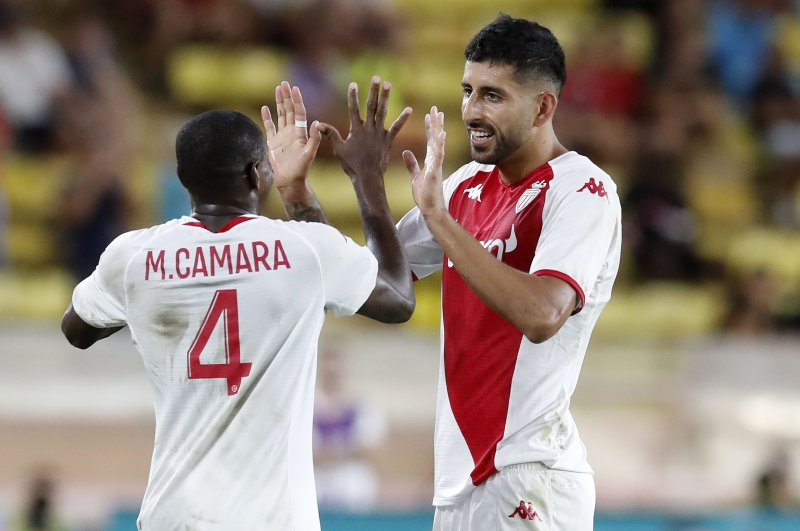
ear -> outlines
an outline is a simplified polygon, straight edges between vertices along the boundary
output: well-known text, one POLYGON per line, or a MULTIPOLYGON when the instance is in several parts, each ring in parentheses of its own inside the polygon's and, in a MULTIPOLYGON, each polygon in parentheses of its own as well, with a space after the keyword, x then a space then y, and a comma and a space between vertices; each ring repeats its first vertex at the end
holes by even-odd
POLYGON ((248 166, 246 178, 247 183, 250 190, 258 192, 261 186, 260 171, 260 161, 254 161, 250 163, 249 162, 248 166))
POLYGON ((540 127, 552 119, 558 104, 558 98, 553 92, 542 92, 537 99, 539 99, 537 111, 534 116, 533 125, 535 127, 540 127))

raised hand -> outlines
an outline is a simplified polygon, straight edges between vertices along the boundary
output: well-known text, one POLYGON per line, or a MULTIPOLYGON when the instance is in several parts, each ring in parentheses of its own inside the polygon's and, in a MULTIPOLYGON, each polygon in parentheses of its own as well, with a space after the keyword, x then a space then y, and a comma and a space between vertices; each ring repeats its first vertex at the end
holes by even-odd
POLYGON ((266 132, 269 159, 274 175, 274 185, 279 189, 295 186, 304 186, 308 171, 316 155, 321 139, 321 132, 316 121, 312 123, 310 129, 307 126, 307 115, 299 87, 291 87, 286 80, 275 88, 275 96, 277 116, 277 130, 268 106, 262 106, 261 115, 266 132))
POLYGON ((356 83, 351 83, 348 89, 348 107, 350 119, 350 130, 345 141, 333 126, 323 123, 319 125, 322 134, 331 140, 334 152, 339 159, 344 171, 354 180, 378 174, 382 176, 388 164, 391 146, 397 134, 411 115, 411 107, 406 107, 388 129, 384 129, 391 86, 390 82, 381 83, 380 77, 374 76, 371 81, 370 90, 367 101, 366 117, 362 121, 358 100, 358 88, 356 83))
POLYGON ((444 158, 446 135, 444 128, 444 114, 434 106, 425 118, 427 144, 425 160, 421 170, 418 164, 417 159, 411 151, 407 150, 403 152, 403 158, 412 180, 412 194, 415 202, 424 216, 428 214, 446 210, 445 202, 442 187, 442 166, 444 158))

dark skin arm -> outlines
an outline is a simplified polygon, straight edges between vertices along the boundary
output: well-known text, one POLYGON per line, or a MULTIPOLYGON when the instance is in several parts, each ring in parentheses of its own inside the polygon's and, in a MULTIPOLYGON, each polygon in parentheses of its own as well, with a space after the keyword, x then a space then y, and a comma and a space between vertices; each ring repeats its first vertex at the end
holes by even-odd
POLYGON ((124 327, 97 328, 88 324, 81 319, 70 304, 62 318, 61 329, 70 344, 79 349, 87 349, 98 341, 116 333, 124 327))
POLYGON ((350 131, 345 141, 334 127, 327 124, 320 124, 321 133, 331 140, 335 154, 339 159, 343 169, 350 178, 357 196, 366 244, 378 260, 379 270, 375 288, 358 313, 383 322, 404 322, 409 319, 415 307, 415 302, 411 272, 398 237, 386 196, 383 177, 387 166, 392 142, 411 114, 411 108, 405 108, 387 131, 384 126, 391 85, 387 81, 381 85, 380 78, 374 76, 371 83, 365 119, 361 119, 358 101, 357 85, 353 82, 348 89, 348 106, 350 117, 350 131))
MULTIPOLYGON (((390 89, 389 82, 381 86, 380 78, 374 77, 371 84, 366 117, 362 121, 358 104, 357 86, 353 83, 348 89, 348 106, 350 113, 350 131, 345 141, 335 128, 327 124, 312 124, 312 135, 317 131, 331 140, 334 150, 356 191, 367 246, 378 260, 379 269, 375 288, 358 313, 382 322, 393 323, 407 321, 413 313, 415 302, 410 270, 398 239, 385 194, 383 178, 393 140, 410 115, 411 109, 407 107, 387 131, 384 126, 390 89)), ((328 222, 313 192, 307 182, 307 171, 281 171, 283 177, 276 183, 289 218, 299 221, 328 222)), ((299 92, 285 88, 280 95, 276 92, 278 126, 276 131, 266 107, 262 111, 271 156, 275 158, 279 151, 277 139, 298 120, 305 120, 305 110, 299 92)))

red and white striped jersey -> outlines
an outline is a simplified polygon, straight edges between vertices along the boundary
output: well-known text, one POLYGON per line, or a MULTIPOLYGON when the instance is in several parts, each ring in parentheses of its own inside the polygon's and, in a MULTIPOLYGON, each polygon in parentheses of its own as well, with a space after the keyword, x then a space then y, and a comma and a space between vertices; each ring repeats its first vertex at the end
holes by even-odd
POLYGON ((490 252, 510 267, 537 275, 549 275, 563 280, 574 288, 580 300, 575 312, 552 338, 538 345, 527 340, 520 331, 483 303, 457 272, 434 239, 418 209, 411 210, 397 225, 413 274, 419 279, 443 267, 441 349, 435 440, 435 505, 449 505, 504 466, 539 461, 552 468, 591 473, 586 454, 568 407, 575 388, 592 329, 609 298, 620 260, 621 238, 621 212, 615 184, 609 176, 584 156, 569 151, 538 168, 525 178, 511 185, 501 181, 497 167, 470 162, 445 180, 444 191, 450 214, 490 252))
POLYGON ((72 298, 75 311, 86 323, 98 327, 127 325, 152 383, 155 398, 156 432, 149 480, 139 517, 139 529, 180 530, 240 529, 317 531, 320 527, 313 477, 311 441, 317 346, 326 308, 340 315, 355 313, 371 293, 376 282, 377 262, 370 251, 323 224, 279 221, 257 216, 240 216, 215 233, 196 220, 186 217, 120 236, 106 248, 94 273, 76 287, 72 298))

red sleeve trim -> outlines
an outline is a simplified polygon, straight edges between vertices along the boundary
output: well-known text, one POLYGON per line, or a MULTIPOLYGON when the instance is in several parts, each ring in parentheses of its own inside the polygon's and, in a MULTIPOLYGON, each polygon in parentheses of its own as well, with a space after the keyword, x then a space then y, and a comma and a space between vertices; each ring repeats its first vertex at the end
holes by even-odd
POLYGON ((411 274, 413 283, 419 280, 416 274, 412 271, 411 274))
POLYGON ((547 269, 534 271, 533 275, 538 276, 549 276, 557 278, 569 284, 577 293, 580 299, 580 305, 573 311, 571 315, 575 315, 581 311, 585 304, 585 296, 584 292, 578 283, 573 278, 566 274, 559 271, 547 269))

